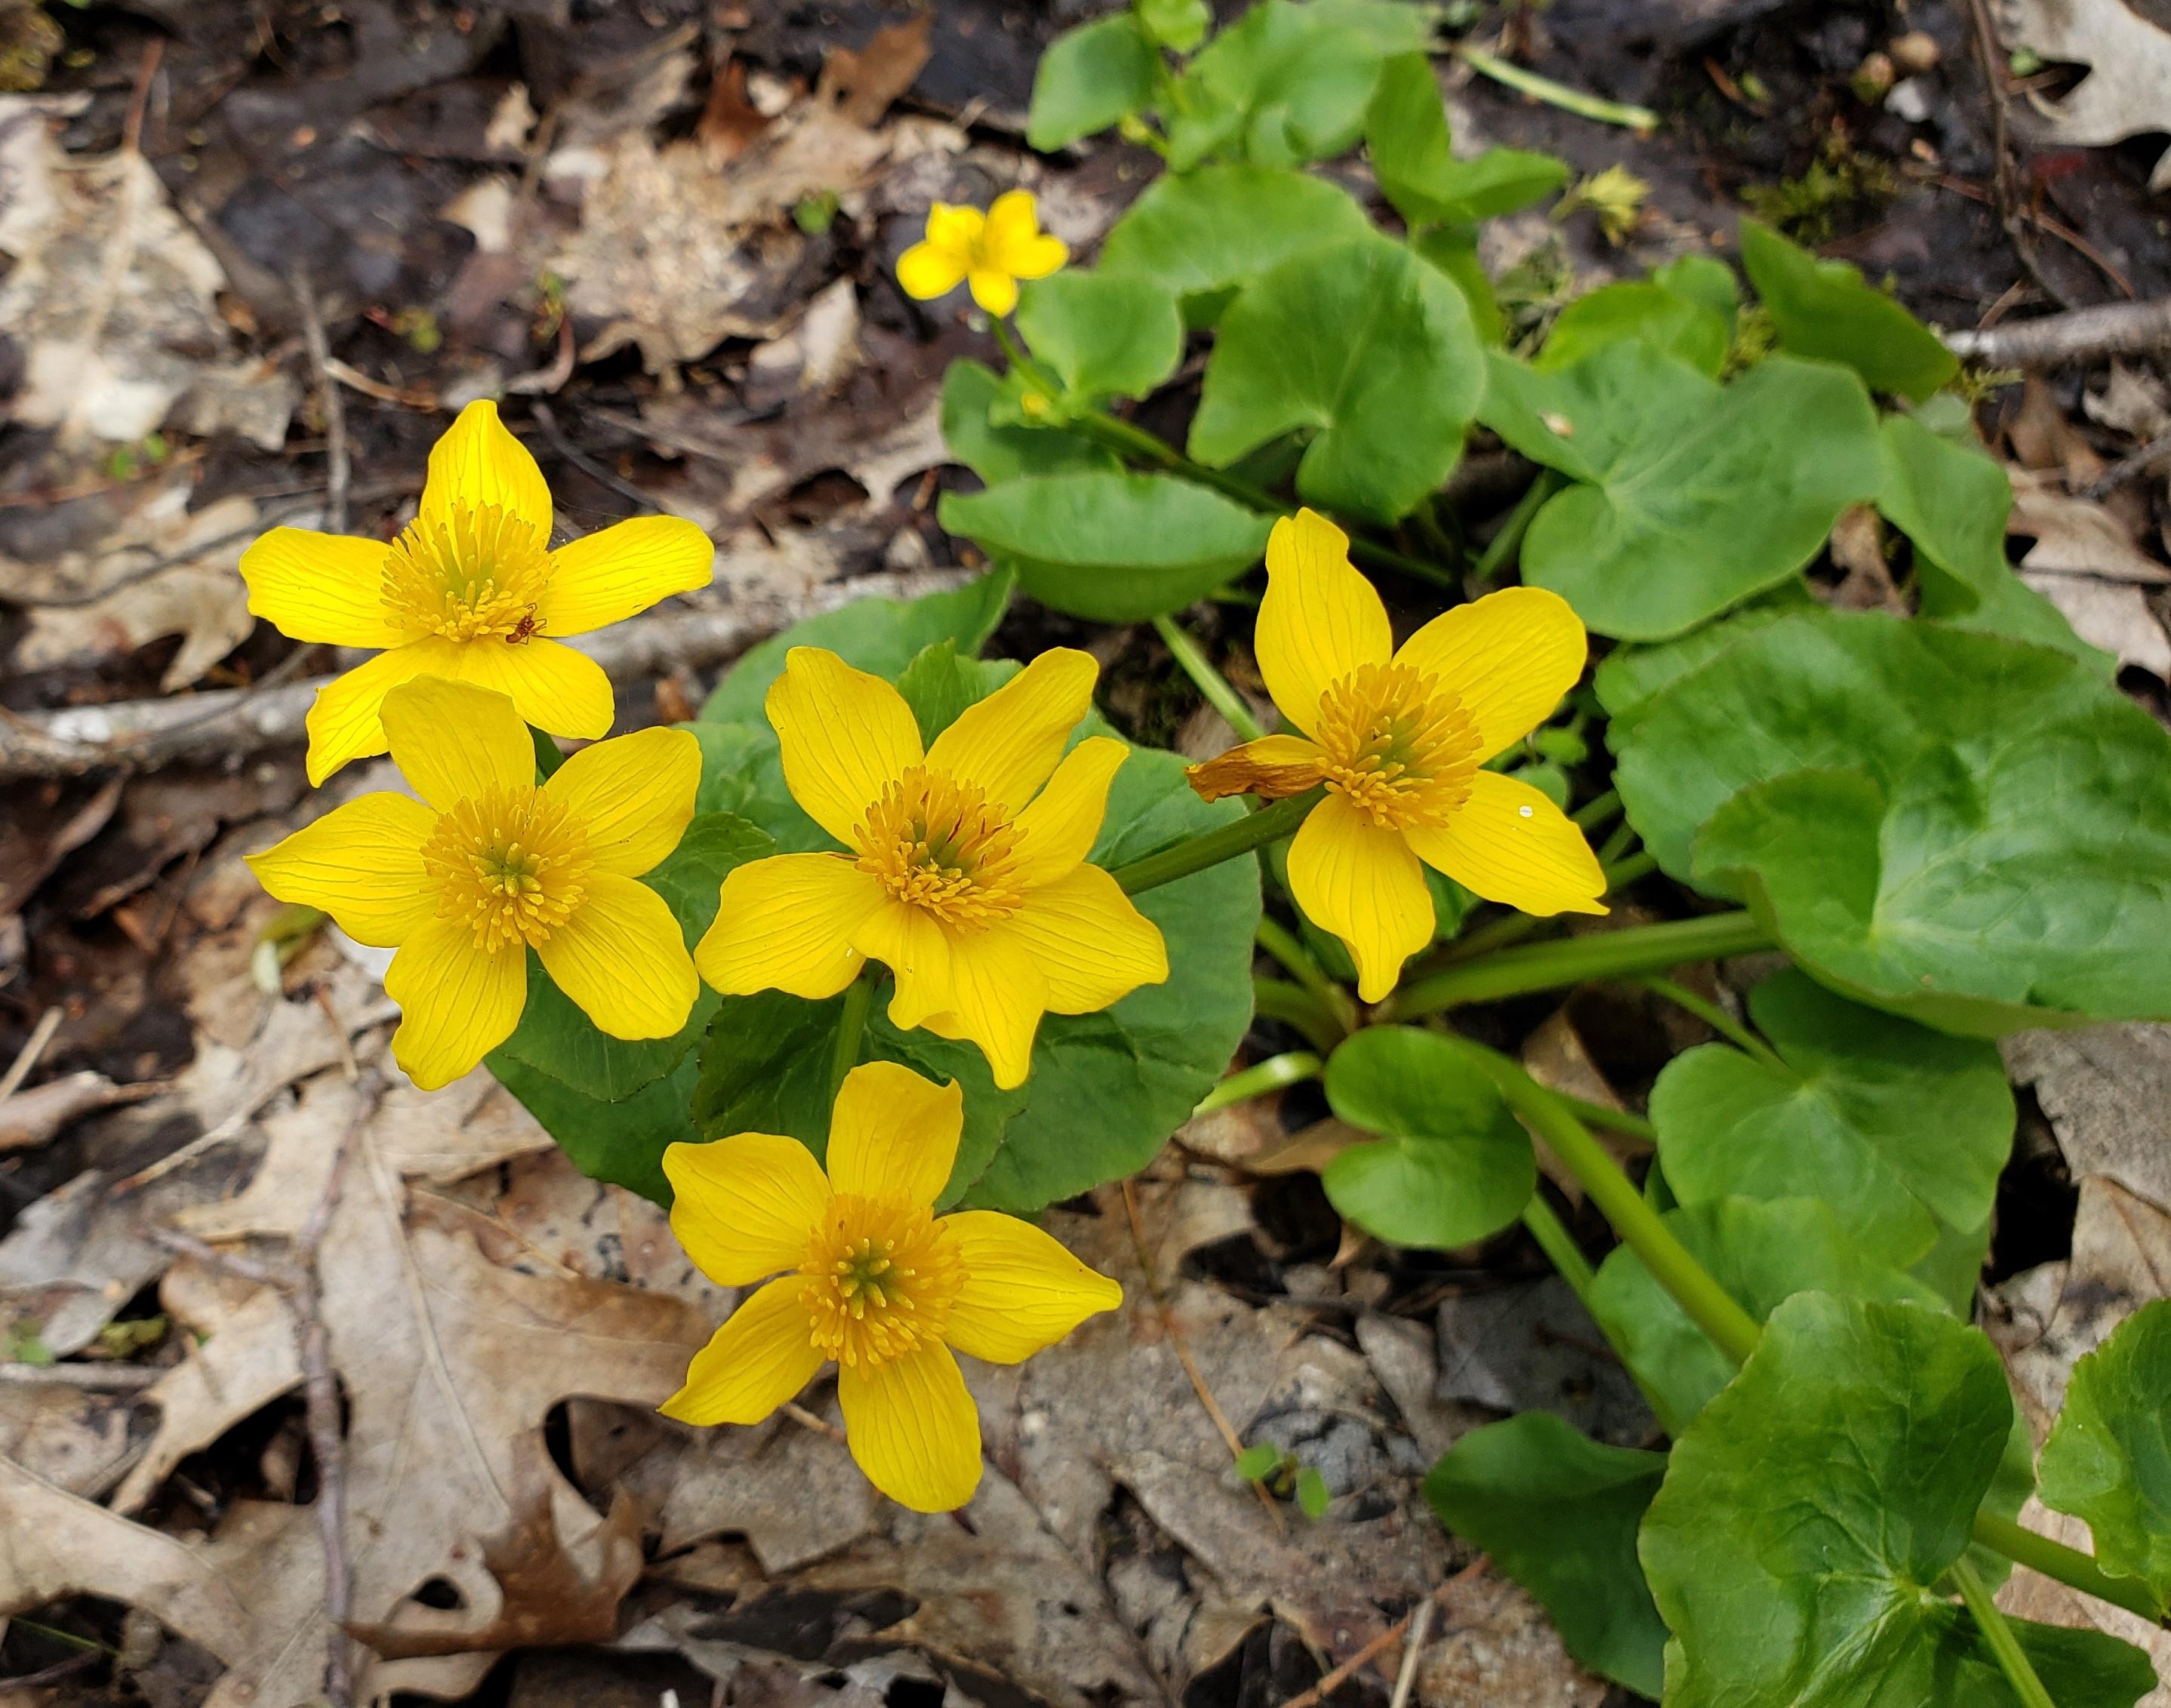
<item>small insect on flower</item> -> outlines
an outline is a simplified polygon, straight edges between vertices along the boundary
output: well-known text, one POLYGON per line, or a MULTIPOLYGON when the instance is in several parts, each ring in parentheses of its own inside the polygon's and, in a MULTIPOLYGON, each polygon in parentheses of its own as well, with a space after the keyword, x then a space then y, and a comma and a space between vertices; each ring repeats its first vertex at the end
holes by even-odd
POLYGON ((1096 1013, 1141 985, 1164 983, 1169 972, 1163 938, 1105 871, 1086 862, 1106 812, 1109 784, 1129 752, 1123 742, 1099 736, 1063 748, 1090 708, 1098 667, 1086 653, 1051 649, 959 717, 925 750, 914 715, 896 688, 820 648, 795 647, 765 700, 779 738, 785 784, 801 807, 849 852, 784 854, 738 866, 724 879, 716 919, 695 950, 701 976, 726 995, 774 988, 815 1001, 837 994, 873 958, 895 973, 891 1021, 977 1043, 1004 1089, 1023 1084, 1042 1014, 1096 1013))
POLYGON ((700 770, 700 743, 684 730, 649 729, 584 748, 539 786, 533 738, 507 695, 432 677, 394 688, 382 710, 392 757, 421 799, 389 792, 362 795, 247 860, 266 890, 281 900, 321 908, 359 943, 396 949, 384 987, 404 1014, 392 1045, 395 1059, 420 1088, 436 1089, 467 1073, 512 1033, 524 1010, 531 947, 554 983, 604 1032, 626 1040, 667 1037, 684 1025, 700 987, 677 920, 660 895, 637 880, 674 850, 692 817, 700 770))
POLYGON ((897 1063, 873 1061, 846 1074, 833 1109, 825 1170, 796 1139, 759 1132, 667 1148, 662 1165, 675 1192, 671 1227, 694 1262, 719 1284, 742 1288, 782 1274, 748 1295, 691 1364, 683 1389, 661 1408, 667 1416, 690 1424, 756 1423, 794 1398, 828 1361, 839 1363, 839 1396, 851 1454, 876 1488, 912 1510, 941 1513, 965 1504, 980 1480, 981 1445, 977 1413, 951 1349, 990 1363, 1017 1363, 1059 1341, 1088 1317, 1120 1305, 1121 1288, 1032 1224, 993 1212, 932 1213, 955 1163, 962 1118, 962 1088, 932 1083, 897 1063))
POLYGON ((929 210, 924 240, 909 248, 898 259, 898 282, 909 295, 923 301, 941 297, 964 281, 978 305, 991 315, 1006 316, 1016 307, 1019 281, 1039 279, 1058 271, 1069 259, 1066 244, 1039 230, 1035 196, 1029 191, 1016 189, 998 197, 984 214, 976 208, 936 202, 929 210))
POLYGON ((494 403, 471 402, 433 448, 418 514, 393 543, 284 527, 264 533, 239 560, 250 610, 296 640, 383 650, 319 692, 308 717, 309 781, 319 785, 349 761, 387 750, 379 708, 391 688, 421 675, 465 681, 510 695, 523 720, 556 735, 591 740, 608 733, 615 710, 609 681, 598 664, 559 640, 608 625, 710 581, 714 554, 711 542, 694 523, 667 516, 634 517, 550 550, 554 513, 549 489, 533 457, 500 422, 494 403))
POLYGON ((1428 864, 1482 897, 1536 915, 1604 912, 1605 875, 1579 829, 1537 789, 1482 767, 1542 722, 1580 676, 1588 650, 1584 628, 1564 600, 1540 588, 1509 588, 1444 613, 1394 650, 1385 605, 1348 560, 1348 537, 1315 511, 1278 522, 1268 543, 1268 584, 1255 633, 1258 663, 1274 704, 1300 734, 1266 736, 1189 769, 1193 789, 1208 800, 1242 793, 1286 797, 1324 784, 1327 794, 1300 827, 1287 854, 1289 888, 1305 915, 1345 942, 1359 972, 1360 997, 1376 1002, 1393 989, 1404 959, 1433 940, 1436 917, 1423 871, 1428 864))

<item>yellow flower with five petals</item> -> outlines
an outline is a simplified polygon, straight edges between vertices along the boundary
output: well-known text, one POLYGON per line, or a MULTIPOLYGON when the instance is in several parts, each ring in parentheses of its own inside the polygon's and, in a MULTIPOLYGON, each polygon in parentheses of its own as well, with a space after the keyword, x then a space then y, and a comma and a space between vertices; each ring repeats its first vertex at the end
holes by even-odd
POLYGON ((667 1148, 662 1165, 674 1190, 672 1229, 697 1266, 719 1284, 743 1287, 782 1273, 746 1296, 689 1367, 683 1388, 661 1409, 689 1424, 756 1423, 795 1397, 828 1361, 839 1363, 839 1398, 851 1454, 876 1489, 916 1512, 950 1511, 970 1500, 981 1475, 978 1416, 951 1349, 993 1363, 1017 1363, 1060 1340, 1088 1317, 1120 1305, 1121 1288, 1032 1224, 990 1211, 932 1213, 954 1165, 962 1120, 962 1091, 955 1081, 939 1086, 897 1063, 876 1061, 846 1074, 833 1110, 825 1170, 796 1139, 759 1132, 667 1148))
POLYGON ((1063 750, 1090 706, 1098 667, 1073 648, 1047 651, 924 747, 914 714, 896 688, 820 648, 794 647, 765 701, 791 795, 847 852, 782 854, 737 867, 723 881, 718 915, 694 952, 702 977, 727 996, 773 988, 815 1001, 839 993, 871 958, 894 972, 892 1022, 977 1043, 1004 1089, 1023 1084, 1042 1014, 1092 1013, 1169 974, 1162 936, 1103 870, 1086 862, 1105 814, 1109 784, 1129 751, 1122 742, 1096 736, 1063 750))
POLYGON ((1037 280, 1059 270, 1068 260, 1068 247, 1060 240, 1039 230, 1035 195, 1025 190, 1014 190, 997 197, 985 214, 973 207, 936 202, 929 209, 924 240, 909 247, 899 258, 896 275, 906 293, 920 301, 938 298, 966 281, 978 306, 994 316, 1007 316, 1017 304, 1019 281, 1037 280))
POLYGON ((693 522, 667 516, 635 517, 550 549, 554 507, 535 459, 500 422, 494 403, 470 403, 433 447, 417 515, 393 543, 282 527, 260 537, 239 560, 251 610, 295 640, 383 650, 319 692, 308 717, 309 782, 319 785, 350 760, 387 751, 379 709, 392 687, 421 676, 464 680, 508 695, 524 721, 559 736, 590 740, 607 734, 615 712, 610 683, 598 663, 560 641, 637 614, 666 597, 708 585, 714 546, 693 522))
POLYGON ((674 850, 692 817, 701 767, 699 742, 684 730, 648 729, 577 752, 539 786, 533 737, 507 696, 437 677, 399 685, 386 696, 382 715, 393 758, 418 795, 373 792, 338 807, 247 862, 268 891, 281 900, 320 908, 359 943, 397 949, 383 983, 404 1014, 392 1043, 395 1060, 420 1088, 436 1089, 467 1073, 513 1031, 525 1007, 531 946, 557 986, 605 1032, 626 1040, 667 1037, 685 1025, 700 987, 677 920, 660 895, 637 880, 674 850))
POLYGON ((1193 787, 1209 800, 1238 793, 1293 796, 1324 783, 1327 792, 1291 839, 1287 864, 1291 893, 1305 916, 1345 942, 1359 972, 1360 997, 1375 1002, 1392 990, 1405 958, 1432 942, 1436 918, 1423 869, 1429 865, 1479 895, 1535 915, 1603 912, 1606 881, 1579 829, 1536 787, 1481 768, 1544 720, 1580 676, 1588 651, 1585 629, 1563 599, 1539 588, 1509 588, 1443 613, 1396 649, 1382 601, 1348 561, 1347 534, 1305 509, 1275 524, 1267 549, 1268 582, 1255 631, 1257 657, 1272 699, 1299 734, 1268 735, 1190 770, 1193 787))

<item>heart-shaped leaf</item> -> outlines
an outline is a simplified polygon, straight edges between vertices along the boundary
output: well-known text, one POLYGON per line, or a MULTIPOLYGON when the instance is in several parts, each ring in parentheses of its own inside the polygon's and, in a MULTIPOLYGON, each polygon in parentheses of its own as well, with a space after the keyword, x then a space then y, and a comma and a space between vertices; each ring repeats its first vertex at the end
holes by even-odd
POLYGON ((1777 330, 1781 347, 1800 356, 1852 367, 1869 387, 1920 402, 1951 381, 1959 373, 1959 360, 1899 302, 1864 283, 1859 270, 1847 263, 1820 260, 1754 220, 1744 219, 1739 228, 1743 265, 1777 330))
POLYGON ((1432 61, 1424 54, 1407 54, 1388 60, 1380 74, 1366 119, 1364 133, 1380 190, 1412 228, 1424 224, 1467 225, 1529 206, 1563 186, 1569 171, 1565 163, 1548 155, 1498 147, 1466 161, 1453 158, 1446 113, 1432 61))
POLYGON ((1117 396, 1136 399, 1150 394, 1173 373, 1182 356, 1183 329, 1176 300, 1165 286, 1139 276, 1065 271, 1027 285, 1021 296, 1016 318, 1034 357, 1063 383, 1068 404, 1091 404, 1117 396))
POLYGON ((2084 1519, 2090 1528, 2097 1561, 2108 1572, 2142 1581, 2156 1598, 2159 1613, 2171 1604, 2171 1300, 2156 1299, 2143 1305, 2074 1367, 2063 1407, 2043 1448, 2040 1467, 2044 1503, 2084 1519))
POLYGON ((1027 139, 1032 148, 1047 153, 1107 128, 1152 104, 1160 64, 1158 49, 1131 14, 1122 13, 1066 30, 1050 43, 1037 67, 1028 120, 1027 139))
POLYGON ((1117 473, 1122 463, 1113 452, 1088 438, 1082 431, 1053 420, 1040 425, 1025 413, 1023 400, 1030 390, 1020 376, 1000 376, 977 361, 954 361, 946 372, 941 399, 942 432, 950 454, 991 486, 1023 475, 1091 471, 1117 473))
POLYGON ((1533 366, 1538 372, 1551 372, 1571 367, 1605 345, 1636 338, 1711 377, 1718 375, 1730 340, 1726 319, 1705 302, 1647 280, 1603 286, 1569 303, 1557 318, 1533 366))

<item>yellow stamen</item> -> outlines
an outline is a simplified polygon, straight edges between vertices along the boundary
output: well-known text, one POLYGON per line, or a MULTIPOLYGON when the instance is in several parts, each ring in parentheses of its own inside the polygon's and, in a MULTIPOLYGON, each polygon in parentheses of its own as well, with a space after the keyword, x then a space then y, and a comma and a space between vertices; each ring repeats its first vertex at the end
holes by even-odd
POLYGON ((1380 827, 1396 829, 1441 826, 1466 799, 1477 759, 1479 736, 1471 717, 1452 690, 1405 664, 1367 665, 1333 683, 1321 697, 1315 738, 1326 756, 1325 779, 1328 790, 1343 795, 1380 827))
POLYGON ((915 766, 887 788, 855 833, 860 853, 858 867, 880 880, 892 897, 928 912, 949 926, 981 929, 1014 913, 1022 894, 1016 875, 1021 833, 976 786, 915 766))
POLYGON ((566 809, 536 787, 497 788, 462 801, 440 817, 422 850, 423 866, 438 891, 438 916, 463 919, 472 927, 477 948, 490 953, 523 944, 539 946, 569 919, 585 897, 585 879, 592 865, 585 830, 566 809))
POLYGON ((550 579, 547 542, 531 523, 491 504, 475 508, 457 501, 446 511, 419 515, 393 543, 384 565, 380 600, 395 623, 405 628, 461 642, 496 637, 517 645, 542 630, 536 610, 550 579))
POLYGON ((823 1222, 813 1231, 800 1267, 812 1344, 846 1367, 878 1366, 940 1338, 965 1280, 962 1253, 955 1237, 925 1208, 898 1206, 848 1193, 832 1197, 823 1222))

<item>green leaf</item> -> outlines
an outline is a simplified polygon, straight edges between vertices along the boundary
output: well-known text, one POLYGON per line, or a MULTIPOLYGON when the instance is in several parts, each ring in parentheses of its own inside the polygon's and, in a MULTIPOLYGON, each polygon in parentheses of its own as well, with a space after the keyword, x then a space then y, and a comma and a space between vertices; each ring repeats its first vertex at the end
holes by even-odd
POLYGON ((2061 1411, 2043 1448, 2040 1462, 2041 1496, 2046 1505, 2087 1521, 2099 1564, 2115 1575, 2142 1580, 2156 1598, 2159 1614, 2171 1604, 2171 1300, 2156 1299, 2144 1304, 2075 1366, 2061 1411))
POLYGON ((1236 1473, 1246 1482, 1258 1482, 1278 1470, 1282 1459, 1282 1449, 1273 1442, 1261 1442, 1246 1448, 1235 1460, 1236 1473))
POLYGON ((1007 572, 1000 569, 960 588, 910 601, 861 599, 794 625, 747 651, 724 677, 701 709, 701 720, 719 723, 759 723, 764 719, 764 699, 791 647, 803 645, 826 647, 857 668, 892 678, 925 646, 948 638, 965 652, 976 654, 1002 618, 1014 581, 1007 572))
POLYGON ((1791 968, 1765 979, 1749 995, 1750 1016, 1782 1062, 1776 1068, 1723 1043, 1699 1046, 1673 1059, 1660 1074, 1649 1100, 1666 1179, 1684 1205, 1734 1197, 1763 1199, 1819 1197, 1833 1207, 1868 1250, 1902 1268, 1926 1256, 1937 1241, 1939 1226, 1973 1229, 1986 1220, 2013 1139, 2017 1110, 1997 1047, 1979 1039, 1953 1038, 1847 1000, 1791 968))
POLYGON ((1322 1185, 1338 1213, 1377 1237, 1406 1246, 1448 1250, 1496 1233, 1516 1219, 1536 1186, 1536 1165, 1531 1144, 1492 1080, 1444 1038, 1416 1028, 1381 1026, 1362 1029, 1335 1050, 1324 1071, 1327 1101, 1341 1121, 1381 1137, 1380 1142, 1353 1145, 1335 1156, 1321 1171, 1322 1185))
POLYGON ((1667 1455, 1597 1443, 1551 1412, 1534 1411, 1471 1431, 1457 1441, 1424 1480, 1423 1494, 1445 1528, 1483 1551, 1546 1609, 1570 1654, 1582 1664, 1648 1697, 1660 1695, 1662 1653, 1666 1636, 1637 1557, 1637 1529, 1666 1470, 1667 1455))
POLYGON ((1020 376, 999 376, 982 363, 962 359, 952 362, 946 372, 941 401, 942 432, 950 454, 991 486, 1026 474, 1120 470, 1120 458, 1075 428, 1051 420, 1047 426, 1029 425, 1021 404, 1028 388, 1020 376))
POLYGON ((1704 305, 1722 318, 1730 340, 1739 315, 1739 289, 1732 270, 1723 261, 1713 256, 1688 253, 1650 272, 1651 281, 1677 295, 1704 305))
POLYGON ((1152 183, 1111 229, 1103 244, 1097 270, 1102 276, 1135 276, 1157 281, 1182 299, 1190 324, 1209 324, 1231 291, 1295 255, 1369 233, 1374 229, 1362 206, 1338 185, 1294 169, 1232 164, 1162 176, 1152 183))
POLYGON ((1139 276, 1066 270, 1025 286, 1016 316, 1033 356, 1063 383, 1069 403, 1091 404, 1113 396, 1144 398, 1173 374, 1182 356, 1183 327, 1174 296, 1164 285, 1139 276))
POLYGON ((1959 361, 1927 329, 1893 298, 1864 283, 1857 268, 1843 262, 1822 260, 1755 220, 1743 219, 1739 228, 1743 265, 1776 327, 1782 348, 1802 356, 1836 362, 1853 368, 1872 389, 1899 394, 1918 403, 1949 383, 1959 372, 1959 361))
POLYGON ((2115 674, 2115 660, 2081 640, 2056 607, 2014 575, 2004 554, 2005 523, 2012 506, 2012 490, 2003 470, 1987 454, 1938 436, 1910 415, 1887 416, 1880 430, 1886 472, 1878 508, 1914 543, 1922 614, 1951 624, 2059 648, 2083 661, 2107 680, 2115 674))
POLYGON ((1724 362, 1729 338, 1724 319, 1704 303, 1647 281, 1605 286, 1573 301, 1560 313, 1533 365, 1539 372, 1549 372, 1568 367, 1609 344, 1636 338, 1713 378, 1724 362))
POLYGON ((1874 496, 1884 481, 1875 419, 1858 381, 1830 367, 1772 357, 1726 388, 1638 338, 1605 345, 1570 368, 1542 373, 1496 351, 1488 359, 1489 383, 1479 418, 1518 450, 1578 482, 1551 499, 1535 517, 1520 551, 1524 579, 1566 597, 1591 629, 1618 638, 1649 640, 1675 635, 1796 574, 1821 550, 1832 523, 1849 505, 1874 496))
POLYGON ((945 529, 971 538, 993 560, 1016 565, 1026 592, 1052 608, 1098 622, 1132 622, 1181 609, 1259 562, 1273 520, 1193 483, 1160 474, 1075 474, 1022 478, 974 495, 944 494, 937 514, 945 529))
POLYGON ((1021 667, 1015 660, 981 661, 961 655, 954 641, 946 640, 923 650, 898 677, 896 686, 914 715, 923 743, 929 745, 968 708, 993 691, 1021 667))
POLYGON ((1029 110, 1027 141, 1035 150, 1050 151, 1107 128, 1152 104, 1160 64, 1157 48, 1134 16, 1120 13, 1067 30, 1049 44, 1037 69, 1029 110))
POLYGON ((1494 148, 1468 161, 1452 158, 1447 116, 1430 58, 1414 52, 1390 58, 1383 68, 1366 118, 1365 134, 1376 178, 1384 194, 1412 228, 1427 224, 1466 225, 1530 206, 1562 186, 1569 173, 1565 163, 1543 154, 1505 148, 1494 148))
POLYGON ((530 731, 536 756, 538 774, 546 781, 563 765, 566 756, 552 736, 531 725, 530 731))
POLYGON ((1325 1515, 1332 1502, 1332 1494, 1322 1475, 1316 1467, 1306 1464, 1300 1467, 1295 1478, 1295 1493, 1300 1510, 1308 1519, 1317 1520, 1325 1515))
MULTIPOLYGON (((1980 1332, 1920 1306, 1846 1301, 1811 1292, 1779 1305, 1744 1369, 1682 1434, 1642 1527, 1639 1552, 1659 1608, 1674 1636, 1667 1652, 1665 1700, 1670 1708, 1788 1703, 1796 1708, 2017 1708, 2017 1700, 1969 1614, 1933 1588, 1968 1547, 1974 1514, 1990 1488, 2011 1432, 2013 1408, 1997 1355, 1980 1332)), ((2155 1681, 2147 1657, 2115 1638, 2012 1621, 2060 1708, 2126 1708, 2155 1681)))
POLYGON ((1204 0, 1134 0, 1134 11, 1142 28, 1155 43, 1181 55, 1191 52, 1203 40, 1211 22, 1211 13, 1204 0))
POLYGON ((2066 656, 1997 638, 1866 613, 1789 617, 1749 636, 1666 688, 1621 733, 1616 779, 1632 822, 1663 868, 1713 892, 1742 895, 1820 983, 1945 1031, 1987 1034, 2087 1017, 2139 1020, 2171 1014, 2171 970, 2159 950, 2171 937, 2171 737, 2146 713, 2066 656))
POLYGON ((1436 488, 1457 461, 1485 375, 1481 350, 1461 292, 1403 246, 1376 235, 1286 260, 1246 286, 1222 319, 1188 438, 1192 455, 1212 466, 1223 466, 1284 433, 1306 429, 1314 434, 1297 471, 1296 490, 1309 504, 1384 522, 1401 517, 1436 488))
POLYGON ((697 1137, 689 1107, 699 1069, 695 1057, 687 1055, 667 1077, 652 1080, 621 1100, 606 1101, 584 1095, 561 1080, 500 1052, 488 1058, 493 1076, 537 1119, 582 1174, 592 1179, 624 1186, 667 1208, 673 1196, 660 1163, 668 1144, 697 1137))
MULTIPOLYGON (((1876 1256, 1842 1222, 1841 1213, 1822 1199, 1728 1197, 1673 1209, 1663 1219, 1723 1290, 1760 1320, 1794 1293, 1814 1291, 1851 1298, 1941 1306, 1936 1293, 1876 1256)), ((1622 1245, 1610 1253, 1600 1266, 1589 1302, 1591 1313, 1646 1392, 1668 1431, 1676 1435, 1734 1375, 1734 1366, 1659 1282, 1632 1250, 1622 1245)))
POLYGON ((1664 688, 1707 662, 1750 634, 1788 616, 1825 608, 1802 578, 1788 580, 1714 619, 1673 639, 1652 644, 1617 645, 1600 665, 1593 677, 1593 687, 1601 705, 1616 725, 1616 740, 1664 688))
POLYGON ((1434 226, 1414 235, 1410 241, 1413 251, 1447 277, 1462 292, 1481 344, 1495 349, 1504 344, 1506 328, 1498 299, 1477 251, 1477 228, 1472 224, 1434 226))

